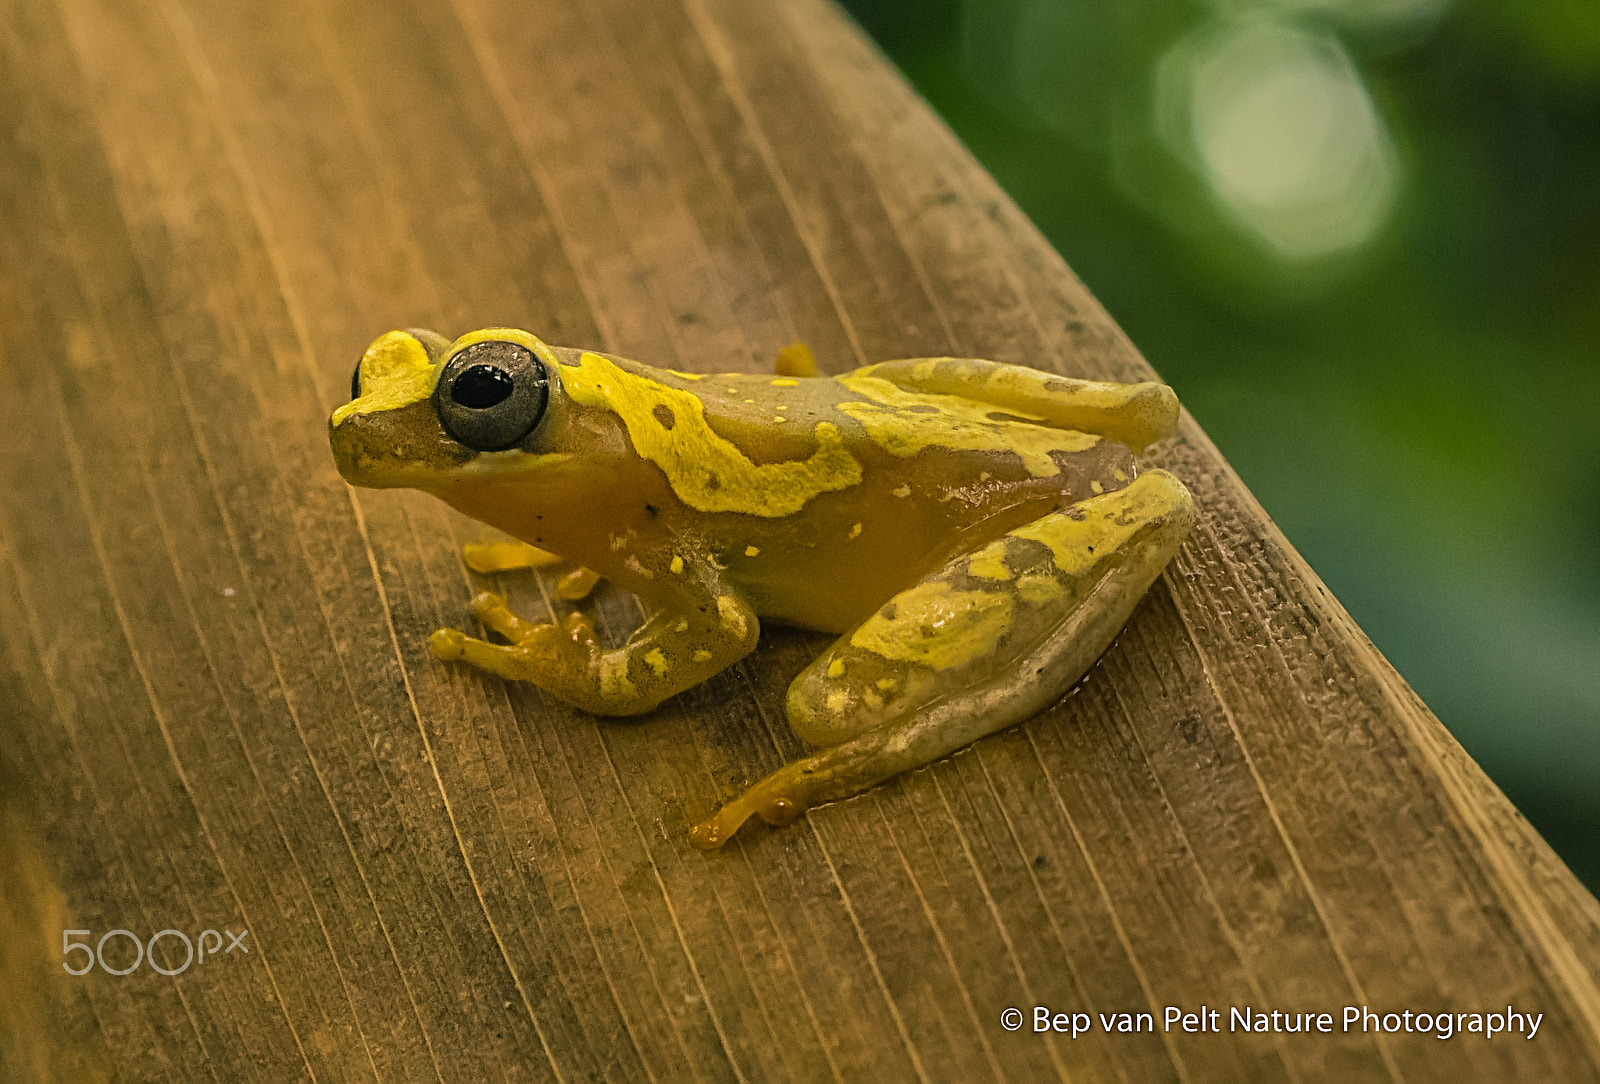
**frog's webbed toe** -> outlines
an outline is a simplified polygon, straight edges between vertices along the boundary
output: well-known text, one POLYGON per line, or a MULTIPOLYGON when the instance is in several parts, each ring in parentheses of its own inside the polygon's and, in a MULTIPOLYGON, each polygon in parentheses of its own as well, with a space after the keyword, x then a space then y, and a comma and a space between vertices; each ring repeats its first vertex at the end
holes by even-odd
POLYGON ((1192 498, 1174 475, 1154 469, 1123 489, 1085 500, 1019 528, 974 553, 964 555, 896 596, 811 664, 791 685, 787 699, 790 722, 801 736, 825 749, 779 769, 693 830, 692 841, 704 850, 720 846, 752 814, 780 824, 809 807, 849 796, 891 777, 934 761, 988 734, 1030 717, 1062 696, 1106 649, 1187 534, 1192 520, 1192 498))
POLYGON ((573 640, 585 643, 596 642, 592 620, 580 611, 571 611, 554 624, 528 622, 511 611, 502 596, 489 592, 481 592, 471 600, 470 605, 476 617, 490 630, 504 637, 514 645, 529 645, 559 633, 573 640))
POLYGON ((481 592, 472 599, 470 605, 475 615, 489 629, 501 635, 514 644, 524 642, 539 626, 524 620, 510 610, 504 597, 490 592, 481 592))

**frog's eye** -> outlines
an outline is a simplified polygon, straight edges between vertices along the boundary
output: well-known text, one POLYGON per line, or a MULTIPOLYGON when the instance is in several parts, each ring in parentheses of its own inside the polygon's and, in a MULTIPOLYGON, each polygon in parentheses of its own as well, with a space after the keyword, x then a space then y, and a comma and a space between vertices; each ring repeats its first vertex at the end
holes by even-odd
POLYGON ((455 355, 443 368, 435 393, 437 413, 446 431, 459 442, 478 451, 496 451, 512 447, 523 439, 541 420, 548 402, 548 375, 529 349, 509 341, 485 341, 472 344, 455 355))

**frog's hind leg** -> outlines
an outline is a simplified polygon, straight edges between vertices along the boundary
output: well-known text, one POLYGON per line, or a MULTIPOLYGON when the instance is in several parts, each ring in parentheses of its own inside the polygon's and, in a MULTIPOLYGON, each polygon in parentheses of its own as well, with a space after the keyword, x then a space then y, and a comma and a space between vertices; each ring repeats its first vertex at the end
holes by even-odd
POLYGON ((1172 389, 1158 382, 1123 383, 1090 381, 979 359, 946 357, 890 361, 858 369, 842 378, 846 383, 859 378, 883 380, 905 391, 956 396, 990 405, 1051 427, 1099 434, 1124 443, 1136 452, 1175 432, 1179 415, 1178 399, 1172 389))
POLYGON ((1106 649, 1186 535, 1192 522, 1192 501, 1183 484, 1166 471, 1152 470, 1119 491, 1091 498, 1017 529, 973 554, 963 555, 900 594, 835 644, 795 679, 788 693, 788 718, 801 737, 826 749, 780 768, 691 832, 692 841, 703 850, 721 846, 752 813, 772 823, 786 823, 808 807, 850 796, 897 774, 929 763, 984 736, 1034 715, 1062 696, 1106 649))

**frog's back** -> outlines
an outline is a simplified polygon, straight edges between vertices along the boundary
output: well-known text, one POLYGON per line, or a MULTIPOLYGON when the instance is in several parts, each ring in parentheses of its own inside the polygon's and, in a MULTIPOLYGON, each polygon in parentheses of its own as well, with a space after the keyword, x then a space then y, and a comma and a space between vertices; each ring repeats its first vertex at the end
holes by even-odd
POLYGON ((993 363, 958 359, 891 362, 834 377, 686 373, 592 352, 557 349, 562 384, 575 404, 607 411, 622 421, 634 453, 660 468, 681 509, 662 506, 662 524, 702 545, 763 617, 833 632, 850 626, 916 577, 969 549, 1052 510, 1127 485, 1135 471, 1130 443, 1148 439, 1152 426, 1127 425, 1128 417, 1172 394, 1159 386, 1094 385, 993 363), (1109 419, 1115 434, 1087 431, 1109 419))
MULTIPOLYGON (((1036 427, 1093 433, 1121 442, 1136 452, 1175 431, 1179 410, 1177 398, 1168 386, 1154 382, 1127 384, 1076 379, 1024 367, 978 359, 949 357, 905 359, 867 366, 831 378, 737 373, 701 374, 654 367, 622 357, 600 354, 607 362, 645 381, 698 399, 714 427, 762 428, 828 420, 839 410, 861 421, 862 414, 900 414, 901 430, 915 429, 925 436, 954 420, 978 424, 990 420, 1028 423, 1036 427)), ((585 351, 559 347, 555 352, 564 365, 580 365, 585 351)))

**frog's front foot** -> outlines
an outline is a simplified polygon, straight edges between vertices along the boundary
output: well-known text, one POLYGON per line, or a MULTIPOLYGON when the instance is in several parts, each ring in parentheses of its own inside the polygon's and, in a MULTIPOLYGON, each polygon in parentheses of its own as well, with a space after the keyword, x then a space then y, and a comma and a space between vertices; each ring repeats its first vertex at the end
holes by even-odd
POLYGON ((483 591, 471 601, 472 610, 486 628, 510 641, 504 645, 473 637, 453 629, 439 629, 429 639, 430 650, 441 660, 464 662, 502 678, 531 682, 570 705, 600 716, 630 716, 652 711, 662 700, 700 682, 751 651, 759 631, 755 614, 744 601, 726 594, 684 613, 660 609, 622 645, 608 650, 600 644, 591 619, 580 611, 569 612, 556 623, 527 622, 510 611, 503 596, 483 591))
POLYGON ((486 627, 510 641, 509 645, 495 644, 450 628, 436 630, 429 638, 429 649, 435 657, 446 662, 464 661, 497 675, 516 680, 527 680, 552 666, 568 669, 588 667, 598 646, 591 619, 577 611, 569 613, 558 623, 531 623, 510 612, 503 597, 484 591, 472 599, 472 611, 486 627))

